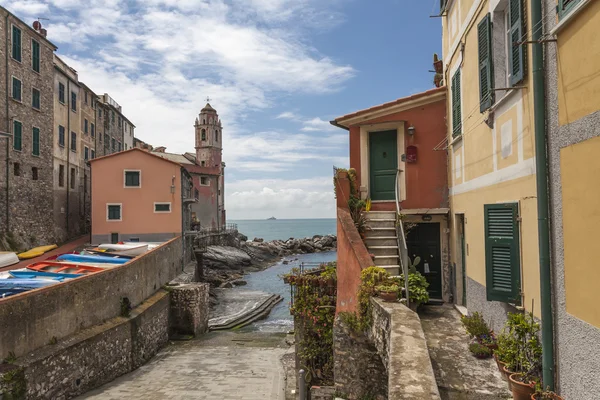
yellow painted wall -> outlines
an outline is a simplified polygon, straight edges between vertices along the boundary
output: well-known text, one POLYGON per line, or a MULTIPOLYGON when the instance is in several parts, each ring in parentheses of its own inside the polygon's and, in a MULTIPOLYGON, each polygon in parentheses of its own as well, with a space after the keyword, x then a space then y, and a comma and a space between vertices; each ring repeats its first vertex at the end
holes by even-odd
POLYGON ((564 262, 567 312, 595 326, 600 328, 600 308, 597 303, 600 279, 600 271, 597 260, 593 255, 600 242, 600 208, 598 208, 598 199, 600 199, 600 186, 597 181, 600 174, 600 136, 580 143, 561 149, 561 173, 563 210, 564 262))
POLYGON ((558 74, 559 120, 560 125, 571 123, 600 109, 600 37, 599 33, 600 19, 600 1, 593 1, 577 15, 568 24, 564 29, 558 32, 558 74))

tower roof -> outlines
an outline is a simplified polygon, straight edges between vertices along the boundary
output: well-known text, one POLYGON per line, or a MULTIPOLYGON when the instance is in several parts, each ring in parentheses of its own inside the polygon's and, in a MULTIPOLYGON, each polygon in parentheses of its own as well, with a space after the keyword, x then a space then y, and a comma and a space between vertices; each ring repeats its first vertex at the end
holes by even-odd
POLYGON ((211 103, 207 103, 205 107, 200 111, 202 112, 211 111, 216 112, 216 110, 209 104, 211 103))

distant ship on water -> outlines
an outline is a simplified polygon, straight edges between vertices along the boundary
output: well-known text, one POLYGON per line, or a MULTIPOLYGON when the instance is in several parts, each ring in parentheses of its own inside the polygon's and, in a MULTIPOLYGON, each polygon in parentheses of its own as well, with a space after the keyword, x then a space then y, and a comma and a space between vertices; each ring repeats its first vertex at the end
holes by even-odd
POLYGON ((276 218, 275 217, 271 217, 266 220, 276 220, 276 218))

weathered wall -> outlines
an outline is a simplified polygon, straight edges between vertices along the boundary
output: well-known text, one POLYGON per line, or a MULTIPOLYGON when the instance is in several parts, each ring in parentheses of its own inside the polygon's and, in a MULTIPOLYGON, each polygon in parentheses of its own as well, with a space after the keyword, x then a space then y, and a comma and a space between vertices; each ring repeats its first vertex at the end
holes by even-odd
POLYGON ((127 297, 134 308, 153 294, 182 271, 182 238, 176 238, 124 265, 86 276, 50 287, 24 293, 0 300, 0 341, 0 359, 5 358, 11 351, 20 356, 45 345, 52 336, 61 339, 73 334, 80 330, 99 324, 121 314, 121 299, 127 297))
POLYGON ((192 335, 194 336, 204 333, 208 330, 209 288, 209 284, 203 283, 192 283, 169 287, 171 298, 170 329, 172 334, 192 335))

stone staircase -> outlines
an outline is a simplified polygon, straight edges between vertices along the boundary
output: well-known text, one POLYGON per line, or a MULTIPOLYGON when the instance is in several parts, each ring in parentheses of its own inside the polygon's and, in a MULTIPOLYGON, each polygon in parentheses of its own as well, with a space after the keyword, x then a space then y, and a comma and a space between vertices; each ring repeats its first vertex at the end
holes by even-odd
POLYGON ((371 211, 366 213, 367 224, 368 228, 365 234, 365 243, 369 252, 375 256, 374 261, 374 265, 384 268, 393 276, 399 276, 401 271, 400 262, 400 252, 398 246, 396 227, 396 213, 393 211, 371 211))

